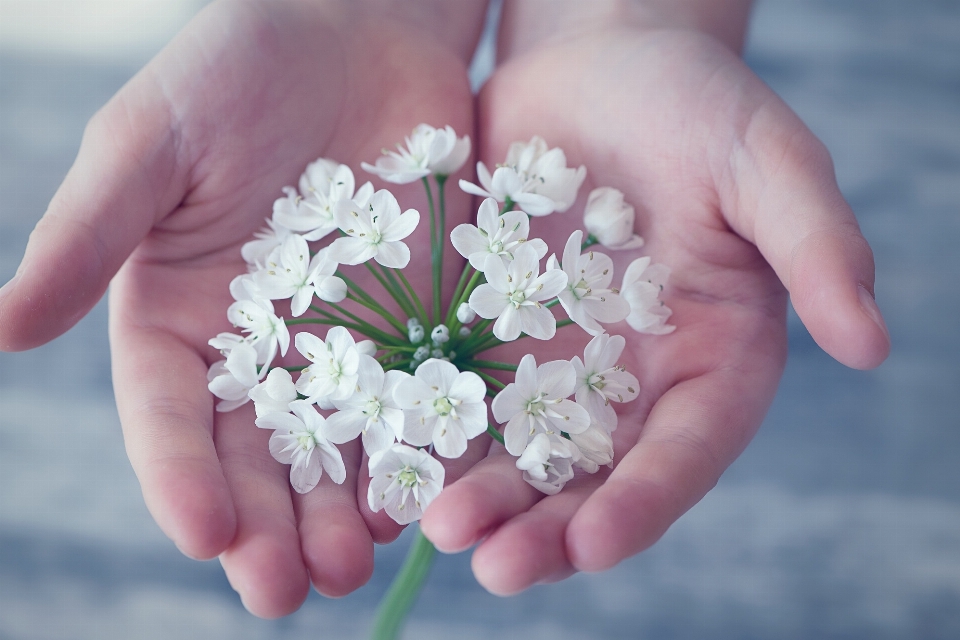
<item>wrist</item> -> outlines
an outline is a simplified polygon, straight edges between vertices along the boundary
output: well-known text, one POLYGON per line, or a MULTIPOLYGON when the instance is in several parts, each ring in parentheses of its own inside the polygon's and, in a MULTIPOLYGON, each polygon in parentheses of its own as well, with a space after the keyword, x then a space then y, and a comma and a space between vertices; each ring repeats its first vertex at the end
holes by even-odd
POLYGON ((498 58, 502 61, 538 46, 588 33, 623 27, 641 30, 691 30, 711 36, 739 54, 743 47, 747 29, 752 0, 593 0, 586 2, 579 0, 505 0, 499 40, 498 58))

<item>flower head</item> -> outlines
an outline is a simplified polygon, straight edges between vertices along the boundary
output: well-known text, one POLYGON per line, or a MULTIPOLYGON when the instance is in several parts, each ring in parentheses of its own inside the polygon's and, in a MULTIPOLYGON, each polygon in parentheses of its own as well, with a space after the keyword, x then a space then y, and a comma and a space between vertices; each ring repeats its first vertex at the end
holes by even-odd
POLYGON ((241 341, 233 345, 227 355, 226 359, 214 363, 208 371, 208 388, 215 397, 222 399, 215 408, 220 412, 229 412, 244 404, 249 400, 248 392, 258 384, 260 376, 257 369, 257 354, 254 348, 245 342, 241 341))
MULTIPOLYGON (((581 255, 582 232, 578 230, 572 233, 565 246, 563 254, 562 270, 567 276, 567 285, 558 295, 561 304, 571 319, 593 336, 603 332, 600 322, 609 323, 620 322, 631 312, 628 303, 614 290, 609 287, 613 277, 613 264, 611 259, 604 254, 591 251, 581 255)), ((547 268, 557 268, 556 258, 552 255, 547 268)))
POLYGON ((290 373, 285 369, 278 367, 270 370, 265 380, 249 390, 249 398, 253 400, 257 417, 262 417, 270 413, 286 413, 290 411, 289 404, 297 399, 298 394, 290 373))
POLYGON ((419 221, 419 214, 414 208, 401 213, 397 200, 389 191, 381 190, 372 196, 368 205, 364 207, 352 200, 342 201, 336 207, 335 218, 338 226, 348 236, 336 239, 329 247, 331 259, 343 264, 356 265, 373 258, 382 265, 389 268, 404 268, 410 260, 410 249, 401 241, 414 231, 419 221))
POLYGON ((536 248, 525 244, 516 250, 513 261, 506 267, 498 256, 490 255, 485 264, 484 274, 488 282, 475 289, 469 299, 469 306, 480 316, 487 319, 497 318, 492 332, 499 340, 510 341, 517 339, 521 332, 542 340, 547 340, 553 337, 556 331, 556 321, 552 313, 542 303, 557 295, 567 283, 566 273, 559 270, 549 270, 543 274, 539 275, 539 261, 536 248))
POLYGON ((567 398, 573 393, 576 380, 574 368, 570 362, 561 360, 548 362, 538 367, 533 354, 527 354, 521 359, 514 382, 507 385, 493 400, 492 407, 494 418, 500 423, 507 423, 504 432, 505 445, 508 452, 518 457, 537 433, 551 435, 563 432, 570 434, 583 432, 589 427, 590 417, 585 409, 567 398))
POLYGON ((273 305, 269 300, 261 298, 254 298, 246 300, 238 300, 231 304, 227 311, 228 318, 235 327, 239 327, 248 334, 244 340, 256 350, 257 356, 257 363, 268 368, 279 349, 280 355, 285 355, 289 345, 289 332, 283 320, 275 315, 273 305))
POLYGON ((644 243, 643 239, 633 232, 635 209, 624 201, 624 194, 618 190, 610 187, 602 187, 593 190, 589 195, 584 213, 584 225, 590 235, 594 236, 602 246, 615 250, 636 249, 642 247, 644 243))
POLYGON ((540 432, 531 441, 523 451, 516 463, 517 468, 523 470, 523 479, 538 490, 549 495, 557 494, 568 481, 574 477, 573 464, 580 460, 580 451, 572 442, 557 435, 548 435, 540 432))
POLYGON ((470 372, 460 372, 454 364, 438 359, 428 359, 417 368, 414 376, 403 379, 397 387, 394 395, 398 404, 404 411, 403 441, 415 446, 425 446, 433 443, 437 454, 447 458, 456 458, 463 454, 467 446, 467 441, 485 432, 487 424, 485 398, 486 386, 477 374, 470 372))
POLYGON ((369 471, 371 478, 368 490, 368 505, 373 512, 379 512, 382 508, 393 519, 400 524, 406 524, 420 519, 424 510, 429 504, 441 492, 445 477, 445 471, 442 465, 425 451, 401 444, 397 444, 371 455, 369 461, 369 471))
POLYGON ((287 413, 271 413, 256 420, 256 426, 275 430, 269 441, 269 449, 274 458, 281 463, 291 465, 290 476, 291 485, 299 493, 306 493, 318 484, 325 469, 335 483, 342 484, 346 477, 346 472, 340 451, 324 436, 325 420, 313 407, 309 402, 299 400, 290 403, 290 408, 295 415, 287 413))
POLYGON ((321 157, 307 166, 299 181, 299 194, 288 188, 287 197, 276 201, 274 205, 273 220, 278 224, 304 235, 305 239, 311 241, 319 240, 334 231, 337 227, 334 217, 334 209, 341 200, 354 200, 361 206, 367 204, 373 193, 373 186, 368 182, 354 192, 355 184, 354 174, 349 167, 321 157))
POLYGON ((675 330, 676 326, 666 324, 667 319, 672 315, 672 310, 664 305, 659 296, 663 289, 669 276, 669 269, 661 264, 650 264, 651 258, 647 256, 633 261, 626 270, 620 290, 622 296, 630 306, 630 312, 626 319, 627 323, 637 332, 658 335, 667 334, 675 330))
POLYGON ((637 398, 639 391, 639 383, 636 377, 617 364, 626 342, 622 336, 611 336, 607 334, 600 334, 591 340, 585 348, 583 363, 577 355, 571 360, 576 373, 576 387, 575 396, 577 403, 586 408, 591 417, 609 434, 617 427, 617 416, 610 402, 628 402, 637 398))
POLYGON ((432 174, 441 175, 450 175, 459 169, 465 162, 470 152, 470 137, 457 138, 455 131, 449 125, 442 129, 438 129, 426 124, 419 124, 405 140, 406 147, 398 145, 398 152, 384 150, 384 155, 378 158, 375 165, 364 163, 360 164, 364 170, 375 174, 385 181, 398 184, 407 184, 432 174))
POLYGON ((528 240, 529 230, 529 217, 521 211, 509 211, 500 216, 497 202, 492 198, 486 198, 479 208, 476 226, 469 224, 462 224, 453 229, 449 237, 455 249, 476 269, 482 271, 488 256, 497 255, 506 263, 513 259, 513 252, 525 243, 536 247, 538 260, 547 253, 547 245, 540 239, 528 240))
POLYGON ((281 246, 275 249, 268 258, 265 268, 253 274, 254 280, 260 294, 269 299, 282 299, 291 298, 291 312, 294 317, 302 315, 308 308, 314 295, 328 302, 339 302, 346 297, 346 286, 342 279, 333 275, 339 265, 331 259, 328 248, 322 249, 311 259, 308 245, 304 237, 294 234, 286 238, 281 246))
POLYGON ((368 455, 387 448, 402 436, 404 416, 395 399, 394 392, 399 382, 410 375, 397 371, 385 372, 375 359, 367 355, 361 355, 359 359, 358 378, 354 393, 344 399, 333 402, 338 411, 329 416, 327 423, 329 438, 333 443, 342 444, 362 435, 362 443, 368 455))
POLYGON ((309 402, 344 400, 354 393, 358 378, 360 356, 353 338, 345 328, 338 326, 329 329, 325 341, 310 333, 304 332, 296 334, 295 345, 298 351, 312 363, 303 370, 296 384, 297 391, 308 397, 309 402))

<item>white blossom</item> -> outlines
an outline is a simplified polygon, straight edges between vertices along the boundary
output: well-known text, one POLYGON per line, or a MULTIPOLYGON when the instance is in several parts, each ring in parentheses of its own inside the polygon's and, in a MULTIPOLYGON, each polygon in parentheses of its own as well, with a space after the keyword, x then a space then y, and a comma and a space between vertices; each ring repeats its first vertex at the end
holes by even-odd
POLYGON ((335 483, 342 484, 346 477, 346 472, 340 451, 325 436, 325 420, 308 401, 298 400, 290 403, 290 408, 294 415, 287 413, 270 413, 256 420, 257 427, 275 430, 269 441, 269 449, 275 459, 284 464, 290 464, 290 483, 298 493, 305 493, 316 487, 325 469, 335 483))
POLYGON ((358 379, 360 354, 358 353, 354 339, 346 329, 336 325, 328 331, 325 341, 307 331, 296 334, 295 345, 298 351, 312 363, 307 368, 303 369, 296 385, 297 390, 312 402, 324 401, 329 402, 346 399, 353 394, 358 379))
POLYGON ((215 362, 208 371, 208 388, 214 396, 221 399, 215 409, 220 412, 229 412, 243 405, 249 400, 248 393, 259 381, 260 375, 257 369, 257 355, 255 349, 245 342, 238 342, 230 349, 225 360, 215 362))
POLYGON ((453 246, 463 257, 467 258, 473 268, 482 271, 488 256, 493 255, 501 256, 505 264, 513 259, 513 253, 517 248, 525 243, 536 247, 538 260, 547 253, 547 245, 540 239, 528 240, 529 230, 529 217, 520 211, 509 211, 500 216, 497 201, 487 197, 479 207, 476 226, 469 224, 460 224, 449 234, 453 246))
POLYGON ((552 313, 542 303, 556 296, 566 286, 567 278, 564 272, 559 270, 549 270, 543 274, 539 275, 539 261, 535 247, 524 245, 516 250, 513 261, 505 268, 499 256, 488 256, 484 271, 487 281, 474 290, 469 299, 470 307, 480 316, 487 319, 497 318, 492 332, 499 340, 510 341, 517 339, 521 332, 542 340, 550 340, 556 333, 556 321, 552 313))
POLYGON ((347 289, 343 280, 334 275, 338 267, 338 263, 330 258, 328 248, 322 249, 311 259, 308 245, 304 237, 295 234, 290 236, 268 257, 265 268, 252 275, 260 295, 273 300, 291 298, 291 312, 294 317, 302 315, 309 307, 314 295, 328 302, 341 302, 346 296, 347 289))
POLYGON ((617 415, 610 402, 627 402, 635 400, 639 393, 639 383, 636 377, 617 364, 626 343, 624 337, 601 334, 593 338, 585 349, 583 362, 577 355, 571 360, 576 373, 576 401, 585 408, 593 419, 609 433, 615 430, 617 425, 617 415))
POLYGON ((567 440, 557 435, 549 435, 540 432, 531 441, 523 451, 516 463, 517 468, 523 470, 523 479, 538 490, 549 495, 557 494, 568 481, 574 477, 573 464, 580 459, 580 453, 577 447, 567 440))
POLYGON ((644 245, 643 239, 633 232, 635 217, 635 209, 624 201, 624 194, 618 190, 610 187, 602 187, 593 190, 589 195, 584 213, 584 225, 588 233, 594 237, 602 246, 614 250, 638 249, 644 245))
POLYGON ((353 440, 361 434, 363 446, 368 455, 387 448, 402 436, 404 416, 394 397, 394 391, 399 382, 410 375, 397 371, 384 372, 380 364, 370 356, 361 355, 359 359, 358 378, 354 393, 345 399, 333 401, 338 410, 327 418, 327 437, 337 445, 353 440))
POLYGON ((443 487, 445 476, 445 471, 441 463, 424 451, 400 444, 397 444, 371 455, 369 461, 369 473, 371 478, 368 490, 368 505, 373 512, 379 512, 382 508, 394 520, 400 524, 408 524, 420 519, 424 510, 440 493, 443 487))
POLYGON ((228 318, 235 327, 239 327, 248 334, 245 340, 257 351, 257 363, 266 368, 271 364, 278 350, 281 355, 285 355, 289 345, 289 332, 283 319, 276 316, 271 302, 266 299, 259 298, 250 300, 238 300, 231 304, 227 311, 228 318))
POLYGON ((262 417, 270 413, 289 413, 289 404, 298 399, 298 394, 290 373, 281 367, 277 367, 270 370, 265 380, 249 390, 249 398, 253 401, 257 417, 262 417))
POLYGON ((409 209, 401 214, 397 200, 389 191, 381 190, 372 195, 368 206, 362 207, 352 200, 342 201, 336 206, 335 217, 338 227, 348 236, 337 238, 329 247, 331 259, 343 264, 356 265, 373 258, 382 265, 389 268, 404 268, 410 260, 410 249, 401 241, 414 231, 419 221, 419 213, 413 209, 409 209))
POLYGON ((614 455, 612 436, 600 425, 594 423, 585 431, 578 434, 570 434, 570 439, 577 447, 581 455, 575 464, 589 473, 596 473, 600 466, 611 466, 614 455))
POLYGON ((456 458, 463 454, 467 446, 467 441, 485 432, 487 423, 485 398, 486 386, 477 374, 470 372, 460 372, 456 366, 446 361, 434 358, 426 361, 417 368, 414 376, 403 379, 396 388, 395 397, 399 405, 404 411, 403 441, 415 446, 426 446, 432 443, 437 453, 445 458, 456 458))
POLYGON ((666 324, 667 319, 672 315, 672 310, 664 305, 659 296, 663 289, 669 276, 669 269, 661 264, 650 264, 651 258, 647 256, 633 261, 626 270, 620 290, 622 296, 630 306, 630 313, 625 320, 637 332, 658 335, 667 334, 675 330, 676 326, 666 324))
POLYGON ((514 383, 509 384, 497 394, 492 403, 493 414, 498 423, 507 423, 503 433, 507 451, 518 457, 537 433, 551 435, 563 432, 570 434, 584 432, 590 426, 590 417, 584 408, 568 398, 574 391, 576 377, 573 365, 568 361, 559 360, 548 362, 538 367, 533 354, 526 354, 520 361, 514 383))
POLYGON ((254 234, 256 239, 245 243, 241 248, 241 255, 250 267, 256 268, 265 263, 268 256, 278 247, 282 244, 285 239, 293 233, 290 229, 279 224, 270 219, 266 219, 267 226, 254 234))
MULTIPOLYGON (((618 291, 610 288, 613 277, 613 264, 611 259, 604 254, 592 251, 581 254, 582 232, 576 229, 569 238, 563 252, 562 270, 567 276, 567 285, 558 295, 561 304, 570 318, 591 335, 596 335, 604 331, 599 322, 612 323, 621 321, 629 314, 630 308, 627 302, 620 296, 618 291)), ((550 258, 547 269, 557 268, 555 255, 550 258)))
POLYGON ((299 197, 285 202, 279 200, 275 203, 273 217, 276 222, 304 235, 305 239, 312 241, 319 240, 334 231, 337 227, 334 217, 334 209, 341 200, 352 200, 365 207, 373 193, 373 186, 368 181, 354 193, 355 181, 354 175, 349 167, 322 157, 308 165, 299 181, 299 197))
POLYGON ((470 152, 470 139, 466 136, 458 139, 455 132, 449 125, 442 129, 438 129, 426 124, 420 124, 413 131, 411 135, 405 138, 406 147, 397 145, 398 152, 384 150, 384 155, 378 158, 375 165, 364 163, 360 164, 364 170, 375 174, 385 181, 397 184, 407 184, 432 174, 441 175, 450 175, 459 169, 466 161, 470 152))

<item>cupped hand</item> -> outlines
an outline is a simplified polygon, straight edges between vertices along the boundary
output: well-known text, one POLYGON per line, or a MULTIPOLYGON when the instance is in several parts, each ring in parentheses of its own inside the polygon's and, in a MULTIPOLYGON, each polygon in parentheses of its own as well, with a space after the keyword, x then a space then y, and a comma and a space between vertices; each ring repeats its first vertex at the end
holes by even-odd
MULTIPOLYGON (((665 300, 677 330, 668 336, 640 336, 623 323, 607 329, 628 339, 621 363, 641 381, 639 400, 618 406, 614 469, 576 477, 558 495, 547 497, 524 483, 512 457, 500 447, 434 500, 422 522, 424 533, 443 551, 459 551, 477 543, 472 566, 479 581, 493 593, 508 594, 579 571, 601 571, 650 546, 688 509, 704 496, 752 438, 772 400, 787 357, 785 318, 787 296, 816 341, 839 361, 854 368, 874 368, 886 358, 890 341, 873 297, 873 256, 836 184, 829 154, 802 123, 726 46, 710 36, 684 29, 645 30, 614 25, 547 40, 513 57, 499 67, 480 97, 481 158, 489 164, 502 161, 510 142, 538 135, 567 152, 569 166, 585 165, 589 176, 573 209, 531 222, 531 237, 542 237, 558 256, 569 233, 583 222, 573 217, 591 188, 610 185, 622 191, 637 210, 637 230, 647 241, 641 251, 604 251, 614 259, 619 279, 630 260, 645 254, 673 269, 665 300)), ((507 345, 503 360, 532 348, 539 362, 581 355, 588 336, 576 326, 568 326, 547 344, 524 338, 523 350, 507 345)))
MULTIPOLYGON (((198 558, 220 557, 230 581, 252 613, 269 617, 290 613, 305 599, 311 581, 324 595, 342 595, 365 583, 373 568, 373 542, 397 535, 396 525, 366 509, 360 446, 341 447, 349 473, 343 486, 324 478, 315 490, 303 496, 290 492, 287 467, 274 461, 267 448, 268 432, 256 429, 250 404, 229 414, 215 413, 205 377, 209 364, 220 357, 206 342, 218 332, 232 330, 226 319, 229 280, 246 270, 238 248, 263 226, 283 185, 294 184, 307 163, 323 155, 358 168, 362 160, 371 161, 420 122, 453 126, 460 134, 473 132, 472 100, 464 67, 479 34, 484 3, 463 3, 458 17, 424 2, 406 15, 381 3, 266 1, 214 2, 90 121, 75 163, 32 236, 19 271, 0 296, 0 348, 13 351, 40 345, 67 330, 95 304, 111 282, 110 326, 114 382, 127 450, 152 516, 185 554, 198 558)), ((404 207, 425 208, 419 189, 397 190, 404 207)), ((470 214, 466 196, 451 194, 451 210, 470 214)), ((428 247, 425 224, 409 243, 428 247)), ((419 278, 429 286, 429 263, 419 278)))

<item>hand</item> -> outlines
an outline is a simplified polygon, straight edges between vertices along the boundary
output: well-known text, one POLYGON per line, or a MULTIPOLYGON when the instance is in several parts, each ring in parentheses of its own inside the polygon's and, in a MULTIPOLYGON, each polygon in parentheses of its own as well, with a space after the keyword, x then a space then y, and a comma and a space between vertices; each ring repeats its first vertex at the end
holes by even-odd
MULTIPOLYGON (((694 28, 634 26, 621 15, 610 21, 594 16, 537 40, 544 18, 563 14, 562 7, 518 2, 507 5, 500 45, 508 60, 496 71, 480 98, 481 158, 489 164, 501 161, 510 142, 537 134, 568 152, 569 165, 585 164, 589 173, 580 200, 595 186, 616 186, 637 209, 638 231, 647 241, 643 253, 673 269, 666 300, 678 330, 666 337, 637 335, 625 323, 608 330, 629 340, 621 362, 641 380, 638 401, 615 407, 620 411, 613 472, 579 476, 550 498, 524 483, 512 457, 500 447, 437 498, 421 521, 424 533, 441 551, 459 551, 477 543, 472 565, 480 584, 498 595, 518 592, 536 583, 560 579, 577 570, 602 571, 655 543, 672 523, 704 496, 752 438, 771 402, 786 359, 785 311, 788 291, 795 309, 817 342, 840 362, 859 369, 879 366, 889 351, 889 338, 873 298, 873 256, 837 186, 828 153, 797 117, 743 64, 731 46, 694 28)), ((524 347, 537 349, 538 362, 580 355, 588 336, 571 325, 548 344, 526 339, 524 347)), ((568 213, 533 220, 530 237, 541 236, 558 256, 569 233, 583 224, 568 213)), ((604 251, 614 258, 619 276, 633 256, 604 251)), ((570 11, 590 12, 581 4, 570 11)))
MULTIPOLYGON (((295 183, 307 162, 324 155, 358 168, 361 160, 371 161, 420 122, 452 126, 460 133, 472 133, 472 99, 464 71, 482 24, 484 2, 461 3, 455 15, 425 2, 395 8, 396 3, 270 1, 218 2, 207 8, 91 120, 75 163, 32 236, 18 274, 0 293, 0 347, 8 351, 35 347, 66 331, 96 303, 112 280, 110 318, 114 384, 127 450, 153 517, 184 553, 195 558, 220 557, 228 577, 250 611, 266 618, 290 613, 305 599, 311 580, 324 595, 341 596, 366 582, 373 568, 373 542, 393 538, 400 530, 382 514, 370 515, 358 476, 366 477, 359 446, 341 447, 349 475, 342 486, 325 479, 308 495, 291 494, 287 467, 273 461, 267 447, 268 432, 256 429, 250 404, 230 414, 215 413, 206 380, 207 367, 219 357, 206 340, 230 328, 224 315, 230 302, 227 283, 245 270, 238 248, 262 227, 282 186, 295 183)), ((404 204, 424 210, 418 184, 398 196, 404 204)), ((451 193, 451 210, 470 214, 467 197, 451 193)), ((424 224, 418 237, 425 247, 428 230, 424 224)), ((430 282, 426 263, 422 280, 430 282)))

